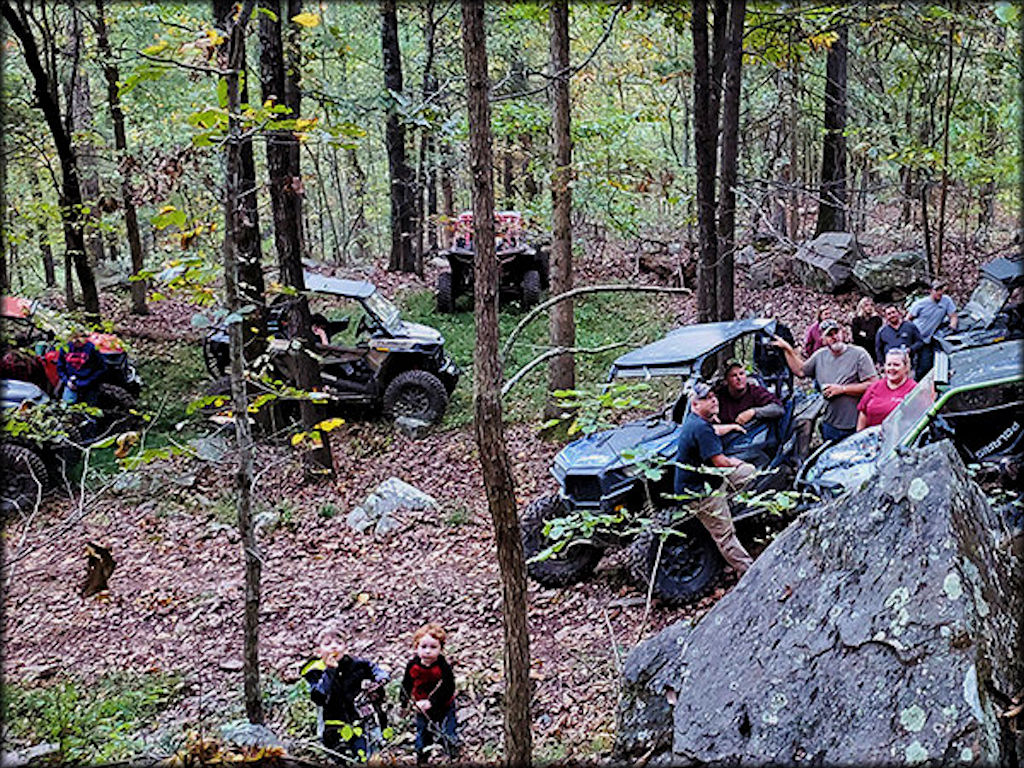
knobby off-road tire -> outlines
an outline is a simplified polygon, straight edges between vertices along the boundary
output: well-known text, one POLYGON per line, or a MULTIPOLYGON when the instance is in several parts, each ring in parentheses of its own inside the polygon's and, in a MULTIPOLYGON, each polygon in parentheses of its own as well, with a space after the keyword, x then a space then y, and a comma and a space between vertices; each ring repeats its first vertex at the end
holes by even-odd
POLYGON ((671 521, 672 508, 658 511, 653 517, 655 524, 640 534, 629 547, 628 558, 630 574, 639 589, 646 591, 654 578, 652 595, 670 606, 684 605, 699 599, 709 592, 722 576, 724 560, 710 535, 699 520, 691 518, 674 527, 681 535, 669 535, 663 543, 659 560, 660 534, 651 528, 661 529, 671 521))
POLYGON ((448 394, 442 382, 430 372, 421 370, 409 370, 398 374, 388 385, 383 396, 383 410, 386 417, 392 420, 403 416, 435 425, 441 421, 448 404, 448 394))
POLYGON ((539 303, 541 294, 541 278, 538 270, 529 270, 523 275, 522 292, 522 306, 524 310, 528 309, 539 303))
MULTIPOLYGON (((587 542, 577 542, 569 545, 558 553, 543 561, 527 562, 527 573, 534 581, 545 587, 564 587, 584 580, 591 575, 604 552, 603 548, 587 542)), ((563 501, 555 495, 538 498, 523 509, 520 520, 521 536, 525 557, 527 561, 548 547, 552 542, 543 532, 546 523, 553 519, 566 516, 568 511, 563 501)))
POLYGON ((0 445, 0 514, 4 515, 29 512, 48 489, 50 484, 47 468, 42 458, 34 451, 27 446, 7 443, 0 445))
POLYGON ((452 274, 449 271, 438 274, 436 286, 436 305, 438 313, 447 314, 455 313, 454 305, 453 282, 452 274))
MULTIPOLYGON (((97 406, 102 412, 96 427, 97 434, 91 437, 97 440, 112 434, 138 429, 142 423, 142 419, 137 410, 137 401, 124 387, 107 383, 97 386, 97 406)), ((88 437, 88 430, 82 428, 83 437, 88 437)))

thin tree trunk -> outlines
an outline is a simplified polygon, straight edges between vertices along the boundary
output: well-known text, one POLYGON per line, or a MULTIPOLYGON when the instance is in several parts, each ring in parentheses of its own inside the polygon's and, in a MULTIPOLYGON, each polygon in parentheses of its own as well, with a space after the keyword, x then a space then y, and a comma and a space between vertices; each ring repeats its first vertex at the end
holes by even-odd
MULTIPOLYGON (((127 154, 127 148, 124 116, 120 101, 118 82, 120 78, 109 42, 105 14, 104 0, 96 0, 97 17, 95 23, 98 45, 104 60, 104 74, 107 85, 107 99, 114 130, 115 148, 118 154, 121 179, 121 200, 124 211, 126 234, 129 246, 131 262, 131 274, 136 277, 144 268, 144 258, 136 209, 128 176, 123 169, 127 154)), ((130 282, 130 290, 133 315, 149 315, 146 299, 147 283, 141 279, 130 282)))
MULTIPOLYGON (((551 245, 550 276, 551 292, 556 295, 573 289, 573 277, 571 217, 572 203, 571 181, 573 176, 570 122, 570 66, 569 17, 568 0, 553 0, 550 12, 551 35, 550 42, 551 73, 552 151, 554 166, 551 183, 553 236, 551 245)), ((558 390, 574 389, 575 385, 575 359, 570 353, 553 357, 549 365, 547 416, 554 417, 559 410, 552 394, 558 390)), ((570 300, 553 306, 550 315, 550 339, 552 347, 572 348, 575 344, 574 303, 570 300)))
MULTIPOLYGON (((55 264, 49 238, 48 228, 45 216, 43 212, 43 195, 38 177, 33 173, 32 178, 32 195, 37 209, 36 230, 36 236, 43 263, 46 288, 51 289, 56 288, 56 279, 55 264)), ((10 293, 10 287, 9 282, 2 294, 6 295, 10 293)), ((0 173, 5 173, 5 167, 0 173)))
MULTIPOLYGON (((0 9, 12 32, 20 42, 26 65, 33 77, 35 102, 42 112, 56 149, 61 169, 61 186, 59 192, 59 200, 65 245, 66 275, 70 277, 69 262, 73 263, 82 291, 82 297, 87 320, 98 324, 100 318, 99 297, 92 268, 86 256, 84 241, 83 201, 77 168, 77 163, 70 136, 62 119, 56 95, 56 85, 49 77, 43 65, 39 48, 26 20, 22 15, 24 8, 15 9, 9 0, 1 0, 0 9)), ((67 293, 70 299, 69 308, 73 306, 73 287, 68 286, 67 293)))
MULTIPOLYGON (((238 464, 235 476, 236 508, 245 565, 245 592, 243 674, 246 713, 251 724, 264 722, 259 669, 259 610, 261 598, 261 557, 256 543, 252 512, 252 490, 254 471, 253 444, 247 406, 247 390, 244 375, 245 355, 244 322, 234 322, 229 327, 230 349, 230 370, 238 464)), ((248 237, 249 224, 243 220, 249 215, 243 197, 247 184, 244 178, 244 140, 238 118, 241 100, 239 79, 244 67, 244 31, 256 0, 246 0, 237 20, 232 21, 229 14, 217 17, 227 22, 223 27, 228 36, 226 56, 226 75, 229 122, 225 163, 226 169, 224 263, 226 301, 229 311, 236 313, 245 301, 239 284, 243 277, 237 245, 238 236, 248 237)))
POLYGON ((715 215, 715 186, 717 143, 717 98, 712 112, 712 97, 717 85, 712 79, 707 21, 707 0, 694 0, 691 20, 694 54, 694 136, 696 157, 699 254, 697 276, 697 305, 699 322, 712 322, 717 315, 716 277, 717 257, 717 237, 715 215))
POLYGON ((386 149, 389 163, 391 218, 391 252, 389 262, 389 271, 415 272, 416 264, 413 249, 413 221, 414 211, 411 172, 406 161, 405 130, 392 94, 401 94, 403 90, 402 64, 399 43, 396 0, 381 0, 382 36, 385 87, 388 91, 388 114, 385 130, 386 149))
POLYGON ((718 262, 716 271, 717 301, 717 320, 731 320, 735 318, 734 299, 734 262, 737 165, 739 142, 739 113, 741 90, 741 71, 746 0, 730 0, 725 57, 725 82, 722 115, 721 167, 721 184, 719 200, 718 233, 718 262))
POLYGON ((505 765, 524 768, 530 765, 532 748, 530 708, 529 645, 527 614, 526 572, 515 503, 514 482, 503 429, 500 391, 502 374, 498 351, 498 265, 495 251, 493 159, 490 130, 489 88, 483 2, 462 0, 463 48, 467 81, 468 118, 470 137, 469 154, 473 193, 475 260, 475 314, 477 337, 474 358, 474 425, 485 488, 494 528, 502 586, 505 679, 504 724, 505 765))

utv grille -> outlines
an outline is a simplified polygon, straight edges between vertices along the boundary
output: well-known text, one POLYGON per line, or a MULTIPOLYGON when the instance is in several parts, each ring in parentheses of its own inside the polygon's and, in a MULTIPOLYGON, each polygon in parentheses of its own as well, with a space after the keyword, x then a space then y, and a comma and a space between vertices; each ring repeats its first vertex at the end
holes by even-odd
POLYGON ((602 491, 600 482, 598 478, 594 476, 576 476, 568 475, 565 481, 566 495, 575 502, 590 502, 596 504, 600 502, 602 495, 602 491))

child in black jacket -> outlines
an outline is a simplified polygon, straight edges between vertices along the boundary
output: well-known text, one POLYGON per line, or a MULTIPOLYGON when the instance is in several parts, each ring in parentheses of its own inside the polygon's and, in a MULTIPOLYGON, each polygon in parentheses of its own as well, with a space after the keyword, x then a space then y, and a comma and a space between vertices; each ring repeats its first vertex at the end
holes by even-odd
POLYGON ((415 746, 418 764, 425 762, 426 749, 436 741, 444 750, 450 758, 458 758, 458 743, 455 701, 455 683, 453 671, 442 653, 446 636, 444 629, 436 623, 430 623, 417 630, 412 640, 416 653, 406 666, 402 684, 403 698, 414 705, 416 716, 416 731, 415 746))
POLYGON ((372 754, 374 739, 368 740, 366 733, 353 734, 346 741, 344 727, 386 727, 386 718, 380 705, 383 700, 383 685, 388 679, 388 673, 373 662, 345 654, 340 627, 329 625, 320 632, 318 647, 319 658, 307 663, 301 673, 311 685, 310 696, 320 710, 320 720, 318 734, 326 747, 364 761, 372 754), (366 687, 380 692, 373 704, 376 723, 364 721, 361 725, 356 699, 366 687))

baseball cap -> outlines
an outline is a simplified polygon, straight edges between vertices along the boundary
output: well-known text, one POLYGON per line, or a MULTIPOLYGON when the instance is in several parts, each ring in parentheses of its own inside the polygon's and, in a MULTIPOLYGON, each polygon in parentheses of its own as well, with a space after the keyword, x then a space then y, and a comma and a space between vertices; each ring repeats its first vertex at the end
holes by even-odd
POLYGON ((710 384, 702 381, 697 381, 690 389, 691 396, 697 399, 705 399, 714 393, 710 384))
POLYGON ((940 278, 937 278, 931 281, 931 289, 936 290, 944 290, 946 287, 946 281, 940 278))
POLYGON ((724 364, 722 368, 722 375, 725 376, 735 367, 745 368, 744 363, 738 359, 734 358, 729 358, 724 364))
POLYGON ((834 319, 827 319, 820 322, 820 330, 823 336, 835 331, 839 330, 840 326, 834 319))

